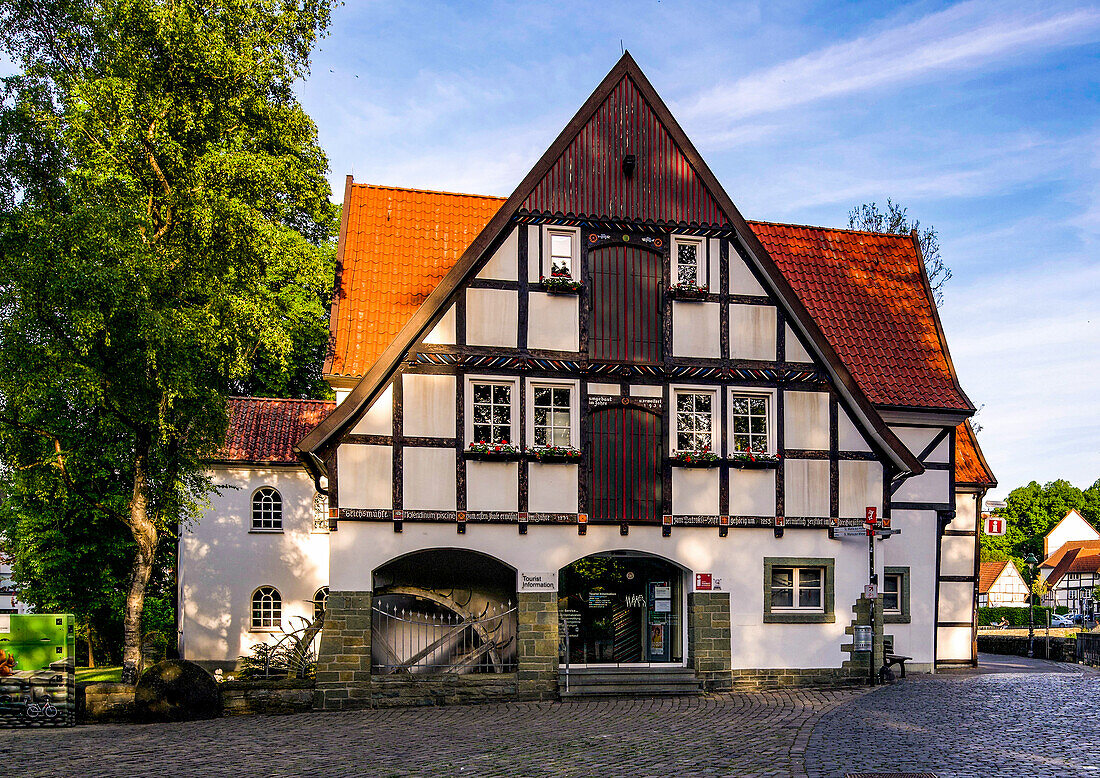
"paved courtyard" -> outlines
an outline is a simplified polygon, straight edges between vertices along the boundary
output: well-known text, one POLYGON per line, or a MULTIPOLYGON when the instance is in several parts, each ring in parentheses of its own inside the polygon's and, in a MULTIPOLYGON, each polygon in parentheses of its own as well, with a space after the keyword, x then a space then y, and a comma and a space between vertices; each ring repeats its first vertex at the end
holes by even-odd
POLYGON ((1065 666, 1022 661, 996 668, 1008 674, 966 672, 947 676, 917 676, 895 686, 876 690, 808 691, 653 700, 512 704, 268 717, 242 717, 176 725, 98 725, 66 730, 0 730, 0 774, 18 776, 165 776, 488 776, 841 776, 848 771, 928 770, 941 776, 1100 776, 1100 673, 1065 672, 1065 666))

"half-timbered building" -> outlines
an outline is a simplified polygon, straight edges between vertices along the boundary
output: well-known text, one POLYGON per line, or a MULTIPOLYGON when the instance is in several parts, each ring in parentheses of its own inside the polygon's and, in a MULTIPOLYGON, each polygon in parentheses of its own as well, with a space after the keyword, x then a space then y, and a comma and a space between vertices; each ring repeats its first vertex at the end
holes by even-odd
POLYGON ((876 672, 884 646, 927 671, 942 663, 973 662, 979 509, 992 478, 966 420, 975 410, 956 378, 915 237, 745 220, 632 58, 625 54, 508 199, 346 183, 327 376, 338 404, 295 448, 329 510, 328 598, 317 673, 319 706, 341 707, 400 699, 472 699, 484 696, 544 697, 605 689, 676 690, 864 678, 876 672), (874 660, 852 643, 860 625, 873 627, 874 660), (873 542, 861 529, 870 511, 881 524, 873 542))

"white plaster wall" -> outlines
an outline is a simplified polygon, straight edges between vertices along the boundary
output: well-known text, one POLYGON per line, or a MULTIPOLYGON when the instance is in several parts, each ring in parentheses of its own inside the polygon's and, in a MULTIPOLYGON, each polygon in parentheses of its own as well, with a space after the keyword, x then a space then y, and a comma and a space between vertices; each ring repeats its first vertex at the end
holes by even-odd
POLYGON ((250 632, 251 594, 262 585, 274 586, 281 593, 283 626, 297 628, 301 623, 296 617, 312 619, 314 593, 329 582, 329 534, 312 533, 314 489, 311 477, 299 466, 257 468, 217 468, 212 471, 214 484, 230 487, 211 495, 211 504, 197 524, 185 530, 180 538, 179 553, 180 624, 183 658, 194 661, 234 661, 257 643, 270 643, 281 637, 281 633, 250 632), (252 492, 263 485, 277 488, 283 499, 283 533, 250 533, 252 492))
MULTIPOLYGON (((851 639, 843 633, 853 617, 851 609, 866 582, 866 545, 829 541, 824 531, 789 530, 782 539, 775 539, 771 529, 732 529, 727 539, 719 539, 714 528, 674 528, 670 537, 663 538, 660 526, 632 526, 628 537, 621 536, 617 525, 590 525, 585 536, 579 536, 574 526, 531 525, 527 536, 518 536, 513 525, 470 525, 461 540, 462 547, 487 554, 519 570, 538 571, 558 569, 586 555, 613 550, 627 550, 655 554, 686 568, 684 584, 690 588, 693 571, 712 572, 731 595, 732 645, 734 668, 839 667, 848 656, 839 647, 851 639), (763 561, 765 557, 789 556, 835 558, 835 622, 823 624, 763 624, 763 561)), ((394 533, 388 524, 346 521, 332 537, 332 590, 371 590, 373 570, 393 558, 421 549, 455 547, 454 526, 431 523, 407 523, 403 533, 394 533)))
POLYGON ((974 537, 945 535, 941 540, 941 574, 949 576, 974 576, 974 537))
POLYGON ((784 341, 786 361, 794 363, 812 363, 813 359, 789 324, 785 324, 785 336, 784 341))
POLYGON ((950 472, 946 470, 926 470, 923 474, 907 479, 894 494, 892 498, 895 502, 941 503, 952 503, 950 491, 950 472))
POLYGON ((733 304, 729 306, 730 328, 730 350, 731 358, 770 361, 774 361, 776 357, 776 333, 777 323, 775 306, 766 305, 749 305, 733 304))
POLYGON ((1026 607, 1028 588, 1026 583, 1014 564, 1010 562, 1005 568, 991 587, 988 596, 990 606, 1026 607))
POLYGON ((527 234, 528 248, 528 277, 529 281, 534 282, 539 280, 541 271, 540 264, 540 255, 539 251, 540 243, 540 230, 538 226, 528 228, 527 234))
POLYGON ((389 446, 342 444, 337 448, 337 462, 339 477, 339 495, 340 507, 388 509, 392 508, 392 478, 393 449, 389 446))
POLYGON ((456 343, 456 314, 454 305, 451 305, 445 313, 425 338, 423 342, 427 344, 448 345, 452 345, 456 343))
POLYGON ((829 424, 829 394, 822 392, 809 392, 788 391, 784 393, 784 437, 783 446, 787 449, 828 450, 830 445, 829 424))
POLYGON ((587 389, 589 395, 607 395, 616 396, 621 394, 621 387, 617 384, 613 384, 593 382, 588 382, 587 389))
POLYGON ((1051 555, 1067 542, 1100 539, 1100 534, 1075 511, 1072 511, 1067 518, 1063 519, 1047 536, 1044 541, 1045 556, 1051 555))
POLYGON ((403 505, 406 510, 456 510, 456 453, 454 449, 443 448, 406 447, 402 449, 403 461, 403 505))
POLYGON ((518 230, 512 228, 503 242, 477 275, 478 279, 517 280, 518 258, 518 230))
POLYGON ((950 462, 951 450, 951 437, 950 435, 941 441, 925 459, 925 463, 933 463, 946 464, 950 462))
POLYGON ((903 427, 899 426, 890 428, 915 456, 920 454, 941 430, 941 428, 933 427, 903 427))
MULTIPOLYGON (((880 572, 884 566, 904 566, 910 568, 910 595, 911 621, 907 624, 886 624, 886 631, 895 636, 895 651, 914 658, 914 663, 929 664, 933 661, 934 612, 936 584, 936 513, 931 511, 893 510, 891 527, 902 530, 902 534, 875 542, 876 567, 880 572)), ((866 560, 866 538, 857 538, 853 541, 862 548, 866 560)))
POLYGON ((784 500, 785 516, 829 517, 830 491, 829 462, 825 460, 797 460, 787 459, 784 466, 784 500))
POLYGON ((972 651, 972 627, 939 627, 936 631, 938 646, 938 659, 942 660, 955 659, 971 660, 972 651))
POLYGON ((471 288, 466 290, 466 343, 470 345, 497 346, 515 349, 517 342, 518 316, 518 292, 510 290, 471 288))
POLYGON ((579 350, 579 299, 577 295, 554 295, 537 292, 529 292, 528 331, 528 348, 575 352, 579 350))
POLYGON ((947 529, 969 531, 973 531, 977 525, 978 507, 976 494, 956 491, 956 516, 949 524, 947 529))
POLYGON ((518 511, 518 462, 492 462, 468 461, 466 477, 467 491, 467 509, 471 511, 518 511))
POLYGON ((412 437, 432 437, 453 438, 456 434, 456 382, 453 375, 403 374, 403 434, 412 437))
POLYGON ((578 465, 557 463, 553 464, 542 464, 530 462, 528 474, 528 506, 530 512, 564 513, 578 513, 578 489, 579 469, 578 465))
POLYGON ((630 385, 629 390, 630 396, 639 397, 648 397, 659 398, 663 396, 663 387, 654 385, 630 385))
POLYGON ((973 582, 962 582, 940 581, 940 606, 939 621, 944 622, 968 622, 972 621, 973 593, 973 582))
POLYGON ((759 470, 730 468, 730 514, 749 516, 776 516, 775 492, 775 471, 770 469, 759 470))
POLYGON ((842 460, 838 463, 839 477, 839 502, 840 518, 865 518, 867 506, 875 506, 879 516, 883 515, 883 473, 881 464, 873 461, 842 460))
POLYGON ((717 515, 719 511, 719 470, 715 468, 695 469, 691 468, 673 467, 672 472, 672 512, 677 515, 717 515))
POLYGON ((734 294, 756 296, 767 296, 767 294, 745 262, 736 252, 731 250, 729 260, 730 278, 729 276, 730 293, 734 294))
POLYGON ((720 277, 721 257, 720 248, 721 240, 716 238, 709 238, 708 243, 709 277, 709 289, 713 292, 720 292, 720 277))
POLYGON ((853 422, 843 407, 838 407, 838 446, 841 451, 853 451, 868 452, 872 450, 870 446, 853 422))
POLYGON ((391 382, 369 408, 363 414, 352 430, 353 434, 376 435, 388 436, 392 434, 393 387, 391 382))
POLYGON ((673 301, 673 353, 677 356, 717 358, 720 356, 720 308, 718 303, 673 301))

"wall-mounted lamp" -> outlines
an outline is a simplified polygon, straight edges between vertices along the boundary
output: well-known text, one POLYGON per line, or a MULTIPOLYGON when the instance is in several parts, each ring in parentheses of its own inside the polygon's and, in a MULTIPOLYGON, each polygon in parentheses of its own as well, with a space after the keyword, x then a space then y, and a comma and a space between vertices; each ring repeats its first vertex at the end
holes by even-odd
POLYGON ((624 156, 622 163, 622 170, 625 177, 630 178, 632 177, 636 164, 636 157, 632 154, 628 154, 624 156))

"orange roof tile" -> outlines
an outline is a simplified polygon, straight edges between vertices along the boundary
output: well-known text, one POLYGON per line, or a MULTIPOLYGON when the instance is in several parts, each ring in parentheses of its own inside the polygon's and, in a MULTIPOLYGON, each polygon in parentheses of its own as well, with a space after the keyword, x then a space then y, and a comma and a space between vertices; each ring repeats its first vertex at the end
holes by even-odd
POLYGON ((504 202, 504 198, 428 191, 352 183, 344 207, 347 219, 331 320, 332 346, 324 368, 326 376, 363 376, 504 202))
POLYGON ((752 228, 872 404, 966 410, 972 406, 956 384, 946 348, 939 335, 935 311, 924 285, 921 262, 911 237, 857 231, 749 221, 752 228))
POLYGON ((228 401, 229 423, 224 445, 220 454, 220 461, 251 463, 288 464, 298 462, 292 448, 334 408, 336 403, 329 401, 245 397, 230 397, 228 401))
MULTIPOLYGON (((959 409, 970 408, 969 402, 957 388, 922 279, 919 261, 910 237, 759 222, 749 223, 871 401, 878 404, 959 409)), ((347 219, 331 320, 332 342, 324 373, 329 376, 360 377, 366 372, 503 203, 501 198, 356 184, 351 184, 345 205, 347 219)))
POLYGON ((992 562, 980 562, 979 581, 978 589, 979 593, 987 593, 1010 561, 1007 560, 992 562))
POLYGON ((1085 541, 1074 541, 1066 542, 1041 563, 1041 566, 1057 566, 1067 554, 1073 551, 1081 551, 1087 554, 1100 553, 1100 540, 1089 540, 1085 541))
POLYGON ((957 484, 966 486, 993 487, 997 486, 997 481, 984 459, 969 421, 957 426, 955 449, 955 479, 957 484))

